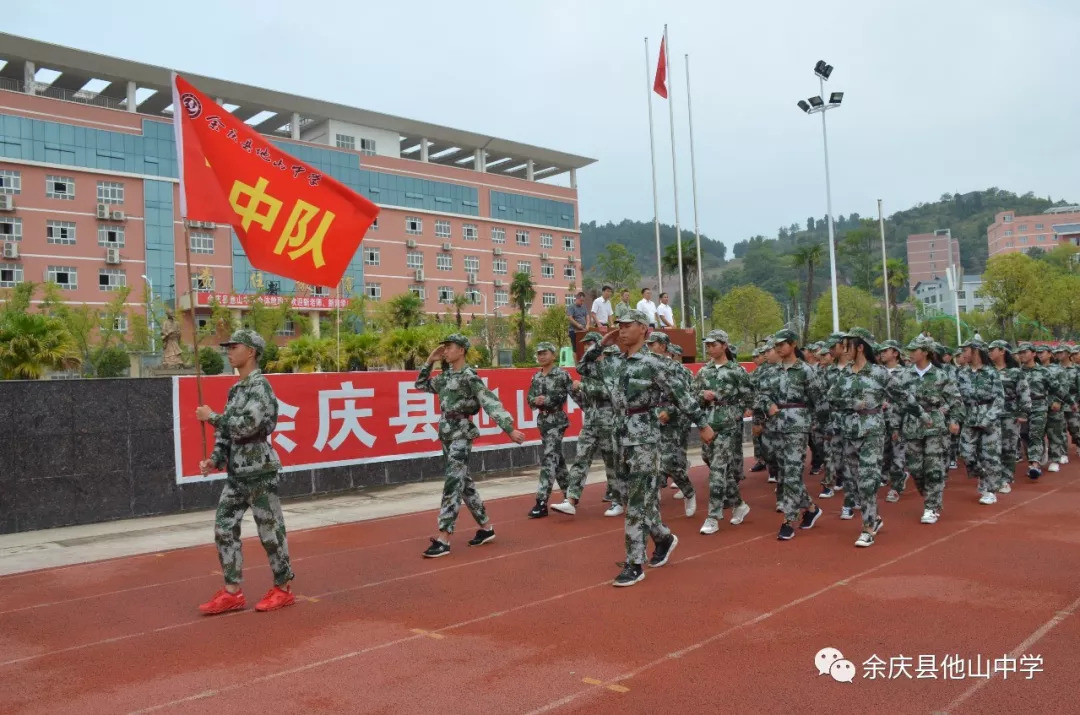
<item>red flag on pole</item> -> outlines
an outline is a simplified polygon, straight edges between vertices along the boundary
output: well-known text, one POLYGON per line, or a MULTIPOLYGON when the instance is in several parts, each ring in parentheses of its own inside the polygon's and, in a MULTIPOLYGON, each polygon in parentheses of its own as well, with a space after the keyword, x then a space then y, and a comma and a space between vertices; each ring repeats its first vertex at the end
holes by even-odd
POLYGON ((379 212, 374 204, 331 177, 278 149, 252 128, 221 107, 182 78, 174 74, 174 121, 180 167, 181 211, 183 218, 228 223, 233 227, 253 267, 312 285, 335 287, 340 282, 363 237, 379 212))
POLYGON ((661 43, 659 58, 653 88, 656 93, 664 98, 668 98, 668 93, 666 83, 667 78, 666 41, 666 36, 661 43))

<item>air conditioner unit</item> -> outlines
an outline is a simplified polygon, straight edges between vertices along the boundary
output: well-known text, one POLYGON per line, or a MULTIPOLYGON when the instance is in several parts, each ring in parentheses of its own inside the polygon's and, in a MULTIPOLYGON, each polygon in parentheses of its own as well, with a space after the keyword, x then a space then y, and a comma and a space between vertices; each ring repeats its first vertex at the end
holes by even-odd
POLYGON ((216 222, 201 222, 202 228, 211 230, 216 229, 216 222))
POLYGON ((104 204, 97 204, 96 217, 100 219, 109 219, 109 209, 108 205, 104 204))
POLYGON ((442 245, 442 250, 448 252, 452 250, 452 244, 448 242, 444 242, 442 245))
POLYGON ((417 269, 415 272, 415 282, 424 282, 424 273, 423 269, 417 269))
POLYGON ((503 253, 503 251, 501 247, 495 247, 493 250, 493 255, 497 256, 501 256, 503 253))
POLYGON ((111 212, 110 216, 110 220, 117 221, 125 221, 125 212, 117 210, 111 212))
POLYGON ((468 285, 476 285, 477 283, 477 277, 475 273, 469 273, 468 276, 468 285))
POLYGON ((504 283, 501 279, 494 279, 493 283, 496 288, 500 288, 503 287, 504 283))
POLYGON ((189 220, 187 223, 188 227, 193 229, 202 227, 203 223, 199 221, 189 220))
POLYGON ((406 241, 406 245, 408 249, 415 249, 417 246, 417 242, 413 239, 409 239, 406 241))
POLYGON ((547 252, 541 252, 540 256, 541 260, 545 261, 549 260, 549 253, 547 252))
POLYGON ((106 253, 106 264, 113 265, 118 265, 122 262, 118 248, 107 248, 106 253))
POLYGON ((6 259, 15 259, 19 258, 18 244, 9 242, 3 244, 3 257, 6 259))
POLYGON ((15 205, 13 196, 9 195, 0 195, 0 210, 5 211, 10 211, 14 209, 15 205))

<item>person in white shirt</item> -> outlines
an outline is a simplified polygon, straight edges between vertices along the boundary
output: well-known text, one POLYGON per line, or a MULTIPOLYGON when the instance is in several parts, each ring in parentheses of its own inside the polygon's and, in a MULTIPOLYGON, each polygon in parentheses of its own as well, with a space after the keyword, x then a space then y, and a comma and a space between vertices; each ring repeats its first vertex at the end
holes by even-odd
POLYGON ((602 294, 593 301, 591 312, 591 316, 594 326, 599 327, 608 328, 610 319, 612 315, 612 308, 610 298, 613 292, 613 288, 608 285, 603 285, 602 294))
POLYGON ((642 288, 642 299, 636 304, 636 309, 644 313, 647 317, 651 328, 656 328, 656 316, 657 308, 656 304, 651 301, 651 290, 647 288, 642 288))
POLYGON ((660 305, 656 306, 655 310, 657 319, 659 324, 658 326, 662 329, 666 327, 674 327, 673 313, 669 303, 670 298, 668 294, 665 292, 660 294, 660 305))

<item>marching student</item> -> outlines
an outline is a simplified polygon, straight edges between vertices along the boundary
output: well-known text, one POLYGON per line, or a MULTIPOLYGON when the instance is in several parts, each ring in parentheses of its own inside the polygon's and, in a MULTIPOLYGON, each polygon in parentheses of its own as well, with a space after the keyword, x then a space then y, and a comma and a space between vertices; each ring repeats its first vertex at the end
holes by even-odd
MULTIPOLYGON (((670 478, 680 490, 675 497, 684 499, 684 513, 689 518, 696 514, 696 494, 692 483, 689 478, 686 451, 682 444, 682 414, 668 401, 661 403, 658 417, 660 424, 660 487, 670 478)), ((664 358, 663 365, 671 375, 673 379, 678 381, 685 391, 689 392, 691 388, 692 374, 684 367, 671 361, 669 354, 670 340, 666 332, 652 331, 646 341, 647 348, 654 354, 664 358)))
POLYGON ((571 389, 572 381, 569 374, 555 363, 556 346, 549 342, 540 342, 536 348, 536 357, 540 370, 533 376, 527 398, 528 404, 538 411, 537 424, 542 439, 542 455, 535 506, 528 514, 529 518, 542 518, 548 516, 548 504, 555 481, 565 497, 568 487, 568 472, 562 448, 563 439, 570 422, 564 408, 571 389))
POLYGON ((1031 407, 1027 417, 1026 457, 1028 464, 1028 477, 1033 480, 1042 477, 1042 466, 1046 464, 1046 428, 1048 411, 1055 405, 1061 406, 1057 401, 1058 386, 1037 358, 1036 348, 1029 342, 1020 342, 1017 347, 1022 373, 1029 386, 1031 407))
POLYGON ((959 380, 959 388, 965 404, 965 419, 961 431, 960 454, 969 471, 979 478, 980 504, 991 505, 997 502, 996 495, 1002 484, 1002 471, 1001 418, 1005 408, 1003 387, 997 370, 993 368, 985 343, 973 338, 963 344, 966 379, 959 380))
POLYGON ((1012 355, 1012 349, 1008 342, 1000 339, 989 343, 989 356, 1000 378, 1004 393, 1004 405, 1000 421, 1002 447, 1001 451, 1002 473, 1001 485, 998 493, 1005 494, 1010 493, 1015 479, 1015 471, 1018 460, 1018 452, 1021 428, 1031 410, 1031 394, 1028 382, 1019 364, 1012 355))

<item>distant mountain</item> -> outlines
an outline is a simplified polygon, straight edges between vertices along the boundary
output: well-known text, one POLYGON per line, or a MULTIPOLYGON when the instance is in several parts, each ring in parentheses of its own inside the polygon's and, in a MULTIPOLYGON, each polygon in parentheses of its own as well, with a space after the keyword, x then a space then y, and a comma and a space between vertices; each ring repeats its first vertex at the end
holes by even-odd
MULTIPOLYGON (((637 257, 637 267, 642 276, 656 275, 656 247, 654 223, 625 219, 618 223, 597 224, 595 221, 581 224, 582 260, 587 271, 594 265, 597 257, 609 243, 620 243, 637 257)), ((702 255, 706 271, 724 265, 727 252, 726 245, 701 234, 702 255)), ((675 243, 675 226, 661 223, 660 227, 662 249, 675 243)), ((694 240, 694 232, 682 226, 683 242, 694 240)))

